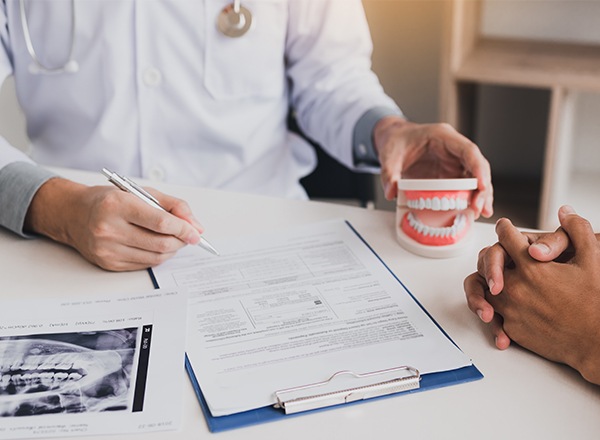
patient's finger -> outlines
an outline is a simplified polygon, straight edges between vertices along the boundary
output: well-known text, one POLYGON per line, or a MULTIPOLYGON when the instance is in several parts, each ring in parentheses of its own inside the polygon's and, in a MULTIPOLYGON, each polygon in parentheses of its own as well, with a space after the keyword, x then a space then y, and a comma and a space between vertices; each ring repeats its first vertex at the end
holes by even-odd
POLYGON ((590 222, 576 214, 572 207, 564 206, 559 209, 559 218, 562 227, 568 235, 573 245, 575 252, 575 258, 582 261, 591 261, 593 255, 597 252, 598 244, 590 222))
POLYGON ((553 261, 562 255, 565 251, 569 249, 570 243, 568 236, 562 227, 559 227, 554 233, 535 234, 533 238, 531 235, 526 234, 529 238, 531 244, 529 248, 529 255, 539 261, 544 262, 553 261))
POLYGON ((510 257, 504 249, 499 243, 497 243, 484 249, 480 253, 478 259, 477 271, 486 281, 490 291, 494 295, 496 295, 502 291, 504 283, 503 271, 507 264, 511 261, 510 257))
POLYGON ((531 259, 528 252, 529 244, 527 237, 522 234, 516 227, 514 227, 510 220, 506 218, 501 218, 496 224, 496 231, 500 245, 502 246, 514 262, 518 264, 521 261, 531 259))

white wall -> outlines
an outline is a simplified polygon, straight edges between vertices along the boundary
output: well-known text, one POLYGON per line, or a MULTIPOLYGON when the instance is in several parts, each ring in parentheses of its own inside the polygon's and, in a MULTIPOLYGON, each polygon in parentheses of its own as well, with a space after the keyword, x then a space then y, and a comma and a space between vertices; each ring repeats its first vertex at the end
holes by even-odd
POLYGON ((482 34, 493 37, 524 38, 538 40, 596 44, 600 43, 600 1, 596 0, 485 0, 483 5, 482 28, 482 34))

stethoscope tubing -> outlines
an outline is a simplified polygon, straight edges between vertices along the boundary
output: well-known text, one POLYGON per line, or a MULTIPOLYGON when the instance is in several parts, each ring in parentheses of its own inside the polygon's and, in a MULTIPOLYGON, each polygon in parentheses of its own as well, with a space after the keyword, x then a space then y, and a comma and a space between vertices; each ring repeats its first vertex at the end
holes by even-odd
POLYGON ((75 44, 76 18, 76 11, 75 0, 71 0, 71 9, 72 13, 71 19, 70 46, 67 61, 62 66, 50 67, 44 64, 38 57, 33 44, 30 31, 25 8, 25 0, 19 0, 20 19, 27 50, 34 64, 35 69, 29 69, 49 74, 57 73, 72 72, 78 70, 77 62, 73 60, 75 44))
MULTIPOLYGON (((62 66, 51 67, 43 63, 38 56, 32 40, 25 5, 25 0, 19 0, 20 19, 26 47, 33 63, 29 69, 31 73, 57 74, 62 73, 74 73, 79 70, 79 66, 76 60, 73 59, 76 40, 76 27, 77 25, 75 0, 71 0, 71 19, 70 42, 69 53, 67 59, 62 66)), ((226 36, 231 37, 238 37, 244 35, 249 28, 252 20, 252 13, 247 9, 242 7, 241 0, 233 0, 233 4, 224 8, 220 13, 218 17, 218 23, 222 15, 226 14, 228 9, 232 7, 234 13, 238 18, 238 23, 247 23, 247 27, 237 28, 227 22, 226 30, 218 26, 219 30, 226 36)))

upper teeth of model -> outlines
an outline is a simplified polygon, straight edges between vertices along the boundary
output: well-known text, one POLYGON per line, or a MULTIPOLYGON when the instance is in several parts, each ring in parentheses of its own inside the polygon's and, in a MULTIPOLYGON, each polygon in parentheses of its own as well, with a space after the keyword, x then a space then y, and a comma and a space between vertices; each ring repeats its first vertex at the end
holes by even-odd
POLYGON ((423 198, 408 200, 407 202, 407 206, 412 209, 417 209, 419 210, 428 209, 436 211, 463 210, 468 207, 468 202, 466 199, 442 197, 434 197, 432 198, 423 198))

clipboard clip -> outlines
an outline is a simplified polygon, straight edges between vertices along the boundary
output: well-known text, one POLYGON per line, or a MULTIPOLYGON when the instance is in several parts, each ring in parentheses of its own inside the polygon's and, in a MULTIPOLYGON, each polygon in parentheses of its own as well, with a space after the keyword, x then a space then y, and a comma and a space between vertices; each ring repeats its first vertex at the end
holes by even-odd
POLYGON ((273 407, 282 409, 289 414, 340 404, 416 389, 420 387, 420 374, 418 370, 409 366, 402 366, 366 373, 356 373, 346 370, 337 372, 328 379, 324 381, 290 388, 279 390, 274 393, 277 401, 273 407), (346 387, 336 390, 334 382, 347 382, 357 380, 361 381, 361 385, 346 387), (321 389, 315 393, 311 392, 317 388, 321 389))

